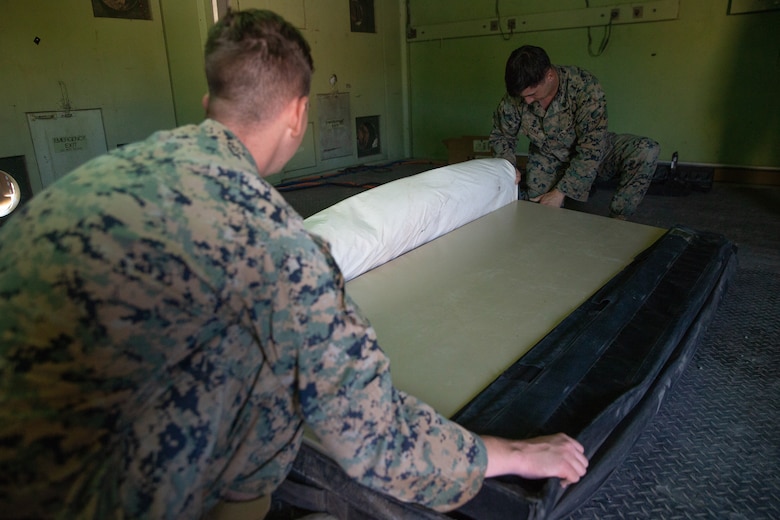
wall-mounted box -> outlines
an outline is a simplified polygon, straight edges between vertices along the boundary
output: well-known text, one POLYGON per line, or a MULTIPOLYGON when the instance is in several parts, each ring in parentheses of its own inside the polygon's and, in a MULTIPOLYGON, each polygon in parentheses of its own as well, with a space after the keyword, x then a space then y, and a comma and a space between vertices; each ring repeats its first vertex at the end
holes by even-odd
MULTIPOLYGON (((482 158, 493 157, 493 152, 489 142, 489 136, 462 136, 445 139, 443 142, 448 150, 448 164, 453 164, 470 160, 482 158)), ((516 165, 523 169, 527 162, 527 154, 516 155, 516 165)))
POLYGON ((443 141, 448 151, 448 164, 458 163, 477 158, 492 157, 492 151, 489 145, 488 136, 462 136, 455 138, 449 138, 443 141))

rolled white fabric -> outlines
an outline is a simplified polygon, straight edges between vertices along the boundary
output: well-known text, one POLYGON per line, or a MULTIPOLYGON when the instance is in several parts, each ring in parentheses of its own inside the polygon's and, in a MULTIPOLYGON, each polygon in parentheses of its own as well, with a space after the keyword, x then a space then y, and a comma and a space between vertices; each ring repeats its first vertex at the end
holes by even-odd
POLYGON ((411 250, 499 208, 517 199, 514 165, 504 159, 488 158, 453 164, 390 182, 348 198, 304 220, 307 231, 322 237, 330 243, 332 253, 346 280, 350 280, 411 250))

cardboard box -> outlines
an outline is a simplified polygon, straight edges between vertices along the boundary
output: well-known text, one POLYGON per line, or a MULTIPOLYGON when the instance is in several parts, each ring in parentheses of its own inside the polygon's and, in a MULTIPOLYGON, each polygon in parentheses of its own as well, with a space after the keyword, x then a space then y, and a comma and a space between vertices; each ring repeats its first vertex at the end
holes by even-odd
POLYGON ((492 157, 493 154, 489 144, 487 136, 462 136, 455 138, 448 138, 443 141, 448 151, 448 164, 458 163, 477 158, 492 157))
MULTIPOLYGON (((490 146, 488 136, 463 136, 455 138, 448 138, 443 141, 448 151, 448 164, 452 164, 472 160, 478 158, 493 157, 493 151, 490 146)), ((527 155, 517 155, 515 164, 524 169, 527 160, 527 155)))

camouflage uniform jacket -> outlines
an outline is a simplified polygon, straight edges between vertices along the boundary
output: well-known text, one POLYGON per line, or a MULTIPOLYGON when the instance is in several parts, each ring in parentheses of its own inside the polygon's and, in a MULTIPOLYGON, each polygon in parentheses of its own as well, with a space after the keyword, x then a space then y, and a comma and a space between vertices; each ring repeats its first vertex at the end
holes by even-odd
POLYGON ((305 232, 301 218, 260 175, 246 147, 222 125, 207 119, 203 124, 160 133, 86 163, 31 200, 0 229, 0 507, 12 517, 197 518, 222 499, 244 500, 268 495, 284 478, 299 447, 304 420, 334 458, 359 482, 402 499, 446 511, 470 499, 481 487, 487 460, 482 440, 392 386, 388 362, 371 327, 344 293, 344 280, 323 242, 305 232))
POLYGON ((530 140, 529 156, 536 154, 564 166, 565 170, 555 187, 567 196, 576 200, 585 201, 606 151, 608 119, 605 94, 597 79, 589 72, 574 66, 555 66, 559 79, 558 92, 545 112, 537 101, 529 105, 507 94, 501 100, 494 114, 490 141, 495 156, 504 158, 516 165, 515 151, 519 132, 523 134, 530 140))

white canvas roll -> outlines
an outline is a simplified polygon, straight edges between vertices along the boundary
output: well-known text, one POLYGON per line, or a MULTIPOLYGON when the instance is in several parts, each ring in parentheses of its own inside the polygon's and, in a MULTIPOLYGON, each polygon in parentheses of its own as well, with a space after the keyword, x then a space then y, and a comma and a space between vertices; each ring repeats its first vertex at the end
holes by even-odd
POLYGON ((332 254, 347 280, 354 278, 407 252, 501 207, 517 199, 514 165, 503 159, 487 158, 453 164, 390 182, 348 198, 304 220, 307 230, 322 237, 330 243, 332 254))

